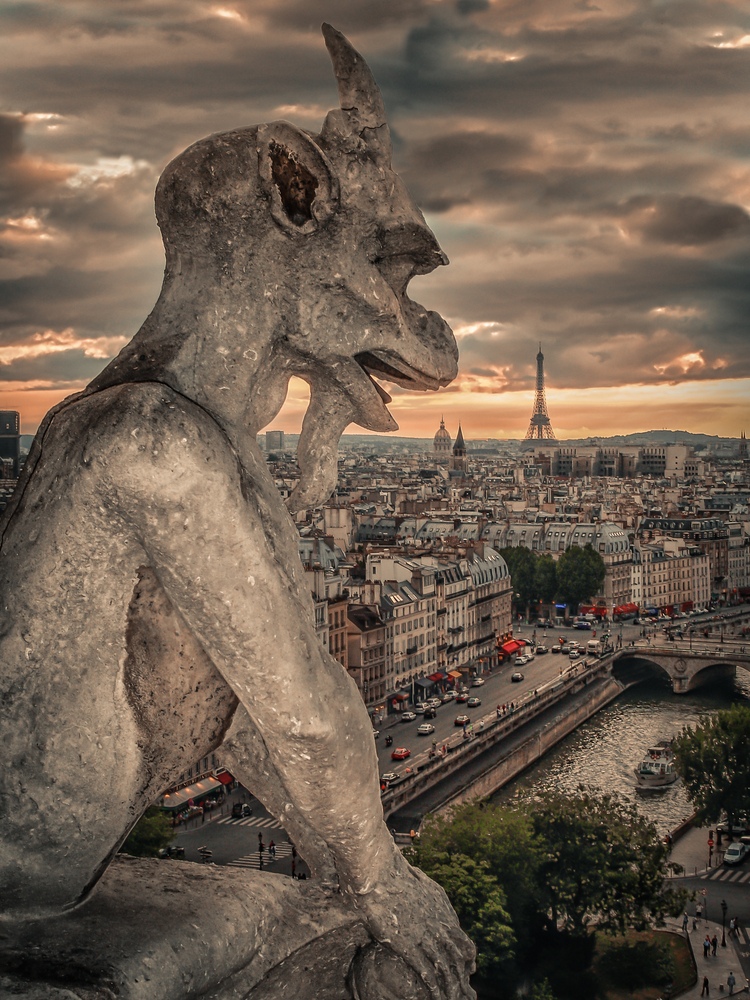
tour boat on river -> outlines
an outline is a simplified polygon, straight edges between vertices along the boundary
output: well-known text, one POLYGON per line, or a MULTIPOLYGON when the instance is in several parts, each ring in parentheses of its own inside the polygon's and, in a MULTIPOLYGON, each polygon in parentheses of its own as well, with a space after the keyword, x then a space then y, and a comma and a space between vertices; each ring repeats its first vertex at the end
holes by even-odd
POLYGON ((671 748, 671 744, 667 741, 661 741, 657 744, 647 749, 646 754, 635 772, 637 778, 639 790, 643 790, 667 786, 675 782, 678 776, 674 764, 674 756, 671 748))

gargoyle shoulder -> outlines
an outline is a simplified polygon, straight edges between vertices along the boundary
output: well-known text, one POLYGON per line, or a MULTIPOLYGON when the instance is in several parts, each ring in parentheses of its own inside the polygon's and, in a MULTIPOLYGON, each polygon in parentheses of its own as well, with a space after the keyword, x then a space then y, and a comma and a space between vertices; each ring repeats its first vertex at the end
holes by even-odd
POLYGON ((228 438, 212 415, 191 400, 164 384, 150 382, 121 384, 79 399, 74 403, 68 416, 72 424, 70 430, 84 438, 84 464, 106 469, 107 477, 129 490, 153 496, 155 489, 180 492, 197 479, 209 479, 213 474, 238 475, 238 460, 228 438))

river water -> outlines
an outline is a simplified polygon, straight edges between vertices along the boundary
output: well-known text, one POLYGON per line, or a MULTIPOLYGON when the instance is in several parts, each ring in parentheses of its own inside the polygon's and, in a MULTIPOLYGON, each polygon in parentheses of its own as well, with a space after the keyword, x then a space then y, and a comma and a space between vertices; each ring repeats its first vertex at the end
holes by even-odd
POLYGON ((602 791, 617 792, 624 798, 636 802, 642 814, 654 821, 661 834, 672 829, 691 814, 692 809, 680 779, 666 788, 643 793, 637 792, 634 771, 648 746, 678 734, 684 725, 694 725, 701 717, 738 702, 750 705, 750 673, 738 668, 736 679, 717 680, 687 695, 674 695, 668 682, 648 681, 631 688, 560 743, 539 762, 496 794, 495 801, 506 802, 518 792, 524 796, 553 788, 574 792, 579 785, 592 786, 602 791))

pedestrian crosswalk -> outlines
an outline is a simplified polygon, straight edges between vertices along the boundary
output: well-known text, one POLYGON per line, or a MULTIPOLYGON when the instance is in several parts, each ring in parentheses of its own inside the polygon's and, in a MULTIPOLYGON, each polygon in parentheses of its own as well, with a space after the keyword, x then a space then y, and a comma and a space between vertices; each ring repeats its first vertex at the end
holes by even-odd
POLYGON ((219 824, 227 824, 235 826, 263 828, 266 829, 282 829, 281 825, 271 817, 251 817, 240 819, 227 816, 219 818, 216 822, 219 824))
POLYGON ((292 845, 287 842, 277 844, 275 850, 275 857, 270 856, 267 846, 263 853, 263 862, 261 866, 260 855, 258 851, 227 863, 229 867, 251 868, 257 870, 269 868, 277 861, 283 858, 290 856, 292 851, 292 845))
POLYGON ((750 871, 746 870, 734 870, 727 868, 715 868, 703 876, 703 878, 726 883, 733 883, 740 884, 750 882, 750 871))

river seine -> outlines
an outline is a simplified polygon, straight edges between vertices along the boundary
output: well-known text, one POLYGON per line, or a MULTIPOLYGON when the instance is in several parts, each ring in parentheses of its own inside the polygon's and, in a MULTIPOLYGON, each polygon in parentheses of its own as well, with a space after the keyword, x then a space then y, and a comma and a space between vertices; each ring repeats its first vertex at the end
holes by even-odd
POLYGON ((709 714, 738 702, 750 705, 750 673, 738 668, 735 680, 718 680, 686 695, 674 695, 668 683, 646 682, 630 689, 555 747, 542 760, 496 794, 495 801, 504 802, 516 794, 527 795, 552 788, 574 791, 579 785, 592 786, 601 791, 615 791, 624 798, 636 802, 641 812, 655 823, 661 833, 666 833, 691 814, 692 809, 680 780, 664 789, 636 793, 635 770, 648 746, 678 734, 684 725, 694 725, 702 715, 709 714))

